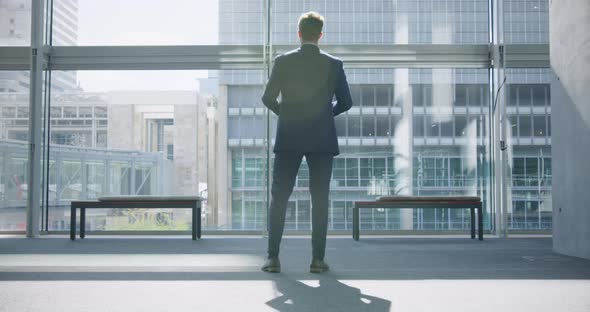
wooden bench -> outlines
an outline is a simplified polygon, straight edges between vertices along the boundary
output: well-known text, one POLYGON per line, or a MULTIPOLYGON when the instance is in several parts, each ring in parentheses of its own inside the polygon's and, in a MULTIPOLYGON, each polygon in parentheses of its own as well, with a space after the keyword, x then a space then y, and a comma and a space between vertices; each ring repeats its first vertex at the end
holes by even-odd
POLYGON ((382 196, 373 201, 355 201, 353 212, 353 239, 358 241, 360 234, 360 214, 359 210, 362 208, 395 208, 399 209, 408 208, 431 208, 470 209, 471 233, 471 238, 475 239, 475 209, 477 209, 478 239, 483 241, 483 215, 481 198, 476 196, 382 196))
POLYGON ((86 209, 99 208, 146 208, 150 209, 155 208, 187 208, 192 209, 192 241, 201 237, 201 198, 197 196, 161 196, 149 195, 147 196, 106 196, 98 198, 98 200, 84 200, 71 202, 70 230, 70 239, 75 241, 76 231, 76 219, 77 209, 80 209, 80 238, 85 238, 85 231, 86 209))

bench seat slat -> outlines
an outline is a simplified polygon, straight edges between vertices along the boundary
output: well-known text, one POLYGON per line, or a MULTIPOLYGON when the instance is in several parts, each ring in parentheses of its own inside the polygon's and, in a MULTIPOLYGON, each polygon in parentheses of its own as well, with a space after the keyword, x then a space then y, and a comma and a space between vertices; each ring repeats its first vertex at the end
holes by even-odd
POLYGON ((202 198, 198 196, 161 196, 154 195, 150 196, 109 196, 101 197, 97 200, 71 200, 70 207, 71 214, 70 219, 70 239, 75 241, 76 231, 76 213, 77 209, 81 209, 80 216, 80 237, 85 238, 85 221, 86 209, 95 208, 148 208, 167 209, 172 208, 181 209, 188 208, 192 210, 191 220, 192 226, 192 239, 195 240, 201 237, 201 224, 202 198))
POLYGON ((463 206, 473 207, 480 204, 480 201, 392 201, 388 202, 370 201, 356 201, 355 204, 360 208, 374 207, 378 208, 383 207, 402 207, 404 206, 408 208, 424 208, 432 206, 438 206, 441 208, 460 208, 463 206))
POLYGON ((98 201, 105 202, 109 202, 113 201, 117 202, 130 201, 159 201, 157 202, 166 201, 198 201, 203 200, 198 196, 167 195, 163 196, 155 195, 132 195, 128 196, 122 195, 120 196, 102 196, 98 198, 98 201))
POLYGON ((360 208, 393 208, 397 209, 416 208, 421 208, 464 209, 470 209, 471 237, 473 240, 475 237, 475 212, 477 211, 478 236, 479 240, 483 240, 483 208, 481 198, 477 196, 381 196, 372 201, 367 200, 354 202, 353 217, 353 239, 358 241, 360 234, 360 208))
POLYGON ((147 208, 189 208, 193 206, 197 201, 191 201, 125 201, 109 201, 105 202, 101 201, 72 201, 72 206, 79 208, 147 208))
POLYGON ((455 204, 451 205, 444 205, 436 204, 438 205, 430 204, 418 204, 420 205, 412 204, 387 204, 385 205, 357 205, 358 209, 362 210, 371 208, 374 209, 384 208, 385 209, 389 208, 396 209, 467 209, 474 208, 474 204, 468 205, 470 204, 459 205, 455 204))
POLYGON ((480 202, 481 198, 477 196, 379 196, 376 201, 379 202, 397 202, 401 201, 412 202, 480 202))

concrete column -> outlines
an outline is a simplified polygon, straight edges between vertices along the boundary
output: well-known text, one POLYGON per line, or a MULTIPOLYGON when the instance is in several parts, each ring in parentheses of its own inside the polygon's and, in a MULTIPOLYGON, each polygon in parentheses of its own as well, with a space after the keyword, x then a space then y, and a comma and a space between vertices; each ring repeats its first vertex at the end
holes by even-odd
POLYGON ((216 112, 216 131, 215 144, 217 152, 217 164, 216 168, 217 190, 217 226, 222 228, 229 224, 229 216, 231 212, 228 208, 228 195, 229 191, 228 178, 228 162, 232 161, 229 157, 227 129, 228 118, 227 93, 227 85, 222 85, 219 89, 219 95, 218 104, 216 112))
POLYGON ((112 185, 111 172, 111 167, 112 163, 110 159, 105 159, 104 162, 105 170, 105 174, 103 184, 103 188, 102 195, 111 195, 112 190, 111 185, 112 185))
MULTIPOLYGON (((413 195, 413 189, 413 115, 412 94, 409 79, 409 69, 395 69, 395 74, 394 81, 395 85, 394 90, 394 101, 401 105, 402 109, 402 118, 399 122, 394 132, 394 150, 392 151, 394 156, 394 167, 396 171, 396 184, 393 190, 393 194, 398 195, 413 195)), ((400 229, 405 230, 413 230, 413 209, 400 209, 400 229)))
MULTIPOLYGON (((122 104, 110 104, 108 107, 108 118, 107 135, 108 139, 107 143, 109 149, 132 150, 138 150, 142 147, 134 143, 134 135, 141 136, 141 132, 136 131, 137 127, 134 116, 134 110, 132 105, 122 104)), ((109 100, 115 102, 114 100, 109 100)))
MULTIPOLYGON (((91 146, 92 148, 96 148, 97 146, 97 128, 98 120, 97 120, 93 118, 92 122, 91 137, 91 146)), ((91 112, 92 116, 95 116, 94 107, 91 107, 91 112)))
POLYGON ((203 161, 200 157, 198 147, 198 139, 201 132, 206 132, 202 125, 198 123, 198 107, 196 103, 195 105, 174 105, 174 160, 173 164, 174 168, 174 191, 176 194, 189 195, 198 195, 199 174, 198 169, 199 161, 203 161))
POLYGON ((132 159, 129 163, 130 165, 130 175, 129 173, 130 178, 130 182, 129 189, 130 195, 137 195, 136 182, 136 161, 135 159, 136 155, 135 153, 131 155, 132 159))
POLYGON ((5 151, 1 154, 3 154, 2 163, 2 171, 0 171, 0 178, 3 178, 5 182, 4 191, 4 196, 3 205, 0 207, 8 207, 9 191, 8 185, 10 184, 8 182, 10 178, 9 168, 10 168, 10 161, 11 154, 7 151, 5 151))
MULTIPOLYGON (((393 194, 400 195, 412 195, 413 191, 413 118, 412 92, 409 77, 409 69, 395 69, 394 74, 394 104, 402 107, 402 118, 399 122, 394 131, 394 147, 393 151, 394 159, 394 167, 397 173, 396 184, 393 190, 393 194)), ((394 36, 394 40, 396 44, 409 44, 408 16, 404 13, 396 13, 396 19, 398 22, 394 36)), ((413 230, 413 209, 400 209, 400 226, 402 230, 413 230)))
POLYGON ((62 181, 63 175, 63 156, 60 154, 56 153, 55 166, 55 178, 56 190, 55 205, 57 205, 61 204, 61 197, 63 189, 63 179, 62 181))
POLYGON ((507 198, 511 195, 510 182, 510 175, 511 169, 509 165, 511 162, 512 156, 509 149, 501 149, 501 141, 505 142, 506 146, 510 146, 510 136, 506 134, 507 126, 507 122, 505 104, 505 88, 499 89, 504 79, 504 66, 499 46, 504 44, 504 18, 503 14, 504 10, 504 1, 492 1, 492 19, 493 23, 492 36, 492 42, 498 47, 493 49, 492 54, 493 61, 492 95, 493 93, 492 101, 496 104, 493 108, 490 118, 490 132, 491 139, 490 154, 492 165, 490 177, 491 185, 490 208, 493 212, 493 229, 495 234, 499 237, 507 237, 507 214, 511 207, 511 201, 507 198))
MULTIPOLYGON (((217 181, 218 178, 217 173, 218 160, 217 157, 217 127, 216 110, 210 107, 208 121, 207 150, 207 188, 208 192, 207 205, 207 225, 213 228, 217 227, 218 188, 217 181)), ((227 90, 225 86, 223 89, 220 85, 220 94, 223 90, 227 90)))
POLYGON ((28 162, 27 197, 26 220, 26 236, 30 238, 39 237, 39 221, 41 190, 41 152, 42 148, 41 143, 42 113, 41 109, 43 97, 42 95, 43 81, 42 77, 44 64, 43 55, 43 36, 44 10, 45 0, 32 1, 31 24, 31 58, 29 112, 29 141, 28 162))
POLYGON ((80 162, 81 168, 81 194, 80 199, 88 199, 88 172, 87 163, 85 158, 82 158, 80 162))
POLYGON ((590 40, 590 2, 586 0, 563 0, 550 2, 550 53, 552 72, 551 91, 552 117, 553 213, 553 247, 556 252, 590 259, 590 193, 587 188, 590 183, 590 162, 587 157, 590 153, 590 75, 590 51, 588 47, 590 40))

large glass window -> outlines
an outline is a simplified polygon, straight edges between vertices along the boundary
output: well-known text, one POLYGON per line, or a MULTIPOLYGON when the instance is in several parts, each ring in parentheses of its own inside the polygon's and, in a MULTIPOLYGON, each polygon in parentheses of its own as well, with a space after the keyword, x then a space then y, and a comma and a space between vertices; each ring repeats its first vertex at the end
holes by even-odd
POLYGON ((254 0, 233 1, 223 0, 194 1, 188 0, 158 0, 154 1, 132 0, 127 1, 105 0, 53 0, 53 45, 63 46, 82 45, 96 45, 198 45, 233 44, 262 44, 264 39, 264 1, 254 0))
MULTIPOLYGON (((249 71, 251 87, 233 89, 236 80, 245 74, 241 71, 228 70, 219 72, 195 71, 54 71, 54 75, 75 77, 77 84, 73 86, 60 85, 52 89, 50 102, 51 112, 50 134, 48 230, 67 230, 69 223, 68 202, 75 199, 95 199, 104 195, 199 195, 206 198, 202 218, 206 228, 219 229, 244 229, 261 228, 265 219, 265 177, 266 163, 264 143, 264 120, 261 109, 234 110, 233 99, 249 97, 251 102, 259 101, 259 96, 254 100, 252 90, 261 90, 262 72, 254 70, 249 71), (227 93, 232 93, 238 97, 230 97, 227 93), (239 129, 235 137, 234 128, 239 129)), ((184 209, 136 209, 130 210, 106 209, 93 212, 87 219, 89 230, 188 230, 190 223, 190 212, 184 209)))
POLYGON ((29 46, 31 37, 31 0, 4 0, 0 2, 0 46, 29 46))
POLYGON ((376 119, 376 136, 381 137, 389 137, 391 136, 390 125, 390 118, 387 116, 377 116, 376 119))
MULTIPOLYGON (((341 137, 340 154, 336 159, 333 169, 333 185, 331 194, 332 226, 350 230, 352 220, 343 213, 342 202, 373 199, 380 195, 452 195, 461 194, 482 196, 487 208, 489 149, 487 144, 488 126, 488 94, 484 92, 488 84, 487 70, 446 69, 375 69, 368 71, 361 69, 348 69, 347 73, 352 89, 361 90, 360 95, 372 84, 367 84, 374 76, 363 74, 369 72, 379 77, 382 84, 373 86, 375 91, 384 87, 383 81, 390 81, 387 89, 392 91, 392 98, 398 105, 389 109, 388 116, 382 116, 380 109, 365 109, 365 99, 370 96, 361 96, 362 105, 335 119, 348 119, 346 136, 341 137), (472 107, 467 111, 464 104, 457 105, 454 99, 459 84, 472 107), (350 120, 361 122, 360 132, 350 120), (437 77, 442 83, 433 83, 437 77), (407 81, 407 85, 396 81, 407 81)), ((366 229, 467 229, 469 225, 469 212, 463 211, 458 213, 445 210, 416 209, 410 212, 382 209, 364 209, 361 213, 361 228, 366 229)))
POLYGON ((0 231, 21 231, 25 229, 25 210, 28 191, 28 131, 29 89, 28 72, 18 71, 0 71, 0 231))
POLYGON ((551 150, 550 119, 551 111, 549 87, 550 79, 549 69, 528 68, 526 69, 512 69, 506 70, 507 82, 510 90, 508 100, 507 111, 509 118, 511 148, 513 157, 512 166, 512 179, 511 188, 512 206, 509 210, 509 227, 513 229, 525 230, 526 229, 544 230, 552 228, 551 181, 551 150))
POLYGON ((520 43, 536 44, 549 42, 549 0, 504 0, 503 6, 504 8, 504 39, 506 43, 520 43))
MULTIPOLYGON (((67 206, 72 199, 92 199, 109 194, 187 194, 207 197, 203 217, 207 229, 261 230, 266 227, 268 168, 272 168, 273 155, 267 156, 267 147, 272 148, 277 119, 272 113, 269 121, 260 100, 266 79, 263 44, 298 46, 297 23, 300 13, 314 9, 325 16, 326 22, 320 47, 334 48, 336 57, 342 49, 334 45, 476 44, 489 46, 489 0, 458 1, 402 0, 324 1, 272 0, 270 15, 270 42, 266 42, 266 0, 163 1, 52 0, 51 44, 68 50, 69 46, 105 46, 116 54, 123 50, 116 46, 138 46, 140 52, 153 51, 156 59, 162 46, 191 45, 186 51, 213 51, 204 45, 260 45, 259 54, 235 61, 233 52, 248 54, 251 49, 236 50, 204 65, 207 70, 192 70, 182 55, 166 55, 156 67, 175 70, 151 70, 151 57, 143 63, 131 54, 113 58, 108 70, 89 70, 83 59, 69 64, 69 71, 51 71, 51 95, 43 115, 50 118, 45 129, 50 149, 44 156, 47 230, 67 230, 69 225, 67 206), (141 70, 118 70, 117 64, 125 67, 127 59, 141 70)), ((415 60, 404 58, 411 68, 392 68, 389 57, 364 67, 344 61, 355 107, 335 120, 341 153, 334 161, 329 229, 350 229, 353 201, 384 195, 481 195, 488 214, 490 148, 489 143, 490 74, 487 68, 441 68, 453 63, 435 64, 434 68, 423 68, 418 54, 415 60)), ((511 229, 546 229, 551 227, 550 205, 551 177, 551 108, 548 69, 506 69, 506 98, 510 138, 512 183, 511 229)), ((26 182, 29 72, 0 71, 1 199, 1 229, 22 229, 27 186, 26 182)), ((462 211, 415 209, 412 213, 383 209, 363 210, 361 224, 364 229, 467 229, 469 214, 462 211)), ((504 0, 504 43, 548 43, 548 0, 504 0)), ((160 229, 188 229, 188 211, 162 210, 100 211, 88 217, 89 230, 160 229)), ((0 1, 0 46, 30 46, 31 0, 0 1)), ((308 230, 310 221, 309 171, 303 162, 287 212, 287 230, 308 230)), ((380 57, 369 52, 360 57, 380 57)))
MULTIPOLYGON (((550 70, 543 68, 505 69, 507 89, 507 108, 511 149, 513 157, 512 166, 511 200, 512 205, 509 209, 509 228, 519 230, 545 230, 552 228, 551 184, 549 175, 541 174, 542 170, 550 170, 551 164, 551 153, 550 120, 551 111, 550 94, 550 70)), ((504 42, 510 44, 549 44, 549 0, 504 0, 504 42)))
MULTIPOLYGON (((272 41, 276 44, 294 44, 298 42, 296 30, 298 17, 303 12, 314 10, 322 13, 326 19, 323 42, 327 44, 462 44, 488 43, 488 0, 477 0, 466 2, 443 2, 427 0, 409 1, 402 0, 382 1, 309 1, 274 0, 272 7, 272 41)), ((249 0, 244 3, 262 2, 258 0, 249 0)))

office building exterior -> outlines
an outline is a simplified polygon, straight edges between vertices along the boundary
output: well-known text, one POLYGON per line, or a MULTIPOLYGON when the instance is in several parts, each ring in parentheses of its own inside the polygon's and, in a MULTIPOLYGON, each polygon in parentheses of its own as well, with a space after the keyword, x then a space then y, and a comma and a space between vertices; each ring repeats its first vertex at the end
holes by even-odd
MULTIPOLYGON (((211 98, 204 97, 195 91, 114 91, 101 93, 53 93, 50 114, 51 145, 49 150, 50 160, 48 171, 49 184, 47 190, 48 230, 66 230, 69 224, 69 201, 77 199, 93 199, 106 194, 116 195, 198 194, 205 189, 209 178, 207 163, 212 162, 208 146, 216 146, 215 137, 209 134, 216 124, 207 118, 207 108, 211 103, 211 98)), ((28 107, 27 96, 12 95, 3 97, 0 140, 3 179, 0 205, 3 209, 0 230, 15 230, 24 225, 19 221, 27 192, 26 176, 19 172, 26 166, 26 151, 28 107)), ((89 215, 89 230, 117 229, 117 217, 111 210, 89 215)), ((164 212, 176 217, 180 224, 189 223, 190 219, 184 210, 164 212)))
MULTIPOLYGON (((2 45, 15 46, 26 46, 30 44, 31 22, 31 0, 0 0, 0 42, 2 45)), ((77 45, 78 21, 78 0, 54 0, 52 13, 58 18, 54 19, 52 30, 52 43, 55 45, 77 45)), ((29 73, 25 72, 0 72, 0 92, 19 92, 28 93, 30 80, 29 73)), ((52 88, 57 91, 72 91, 78 89, 77 82, 76 73, 72 71, 68 72, 61 72, 57 71, 52 74, 52 88)))
MULTIPOLYGON (((356 68, 346 70, 355 105, 349 112, 335 119, 342 153, 334 160, 329 225, 331 230, 350 230, 353 201, 384 195, 405 194, 422 195, 477 195, 483 197, 487 224, 489 228, 490 152, 490 108, 489 73, 487 69, 449 68, 356 68)), ((300 1, 278 0, 272 2, 271 41, 273 45, 297 46, 297 21, 301 13, 311 10, 319 11, 327 19, 321 44, 371 45, 412 44, 480 44, 488 42, 488 1, 300 1)), ((507 71, 508 112, 510 121, 509 149, 512 154, 512 209, 509 213, 509 226, 514 229, 551 229, 551 200, 550 113, 548 73, 541 69, 517 69, 507 71)), ((264 229, 266 214, 266 184, 265 115, 260 99, 266 79, 263 72, 243 71, 220 72, 221 95, 218 109, 227 113, 227 189, 228 221, 233 229, 264 229)), ((469 223, 467 212, 454 212, 443 209, 404 211, 374 209, 361 212, 361 228, 377 230, 443 230, 466 229, 469 223)), ((264 39, 263 3, 259 1, 221 1, 220 5, 220 44, 260 44, 264 39)), ((505 4, 506 22, 506 43, 547 43, 547 2, 536 2, 536 14, 524 20, 518 14, 529 14, 531 1, 512 1, 505 4)), ((311 201, 307 188, 309 181, 307 165, 301 167, 287 213, 287 230, 310 230, 311 201)), ((271 139, 274 135, 276 118, 271 118, 271 139)))
MULTIPOLYGON (((330 230, 350 230, 353 201, 383 195, 480 195, 486 208, 486 226, 490 226, 490 107, 489 69, 451 68, 382 68, 358 66, 346 69, 355 105, 349 112, 335 119, 342 153, 334 161, 330 214, 330 230)), ((183 156, 192 163, 186 169, 175 169, 176 176, 181 178, 170 192, 183 194, 208 193, 206 226, 217 229, 262 230, 266 223, 267 195, 266 112, 259 100, 267 77, 262 70, 223 70, 199 82, 201 89, 213 95, 205 97, 197 95, 199 118, 176 112, 189 106, 173 106, 175 97, 161 101, 157 112, 150 108, 152 113, 169 117, 136 119, 149 96, 147 91, 134 102, 128 94, 124 106, 110 94, 85 93, 77 87, 76 71, 51 71, 51 144, 97 149, 118 149, 165 153, 165 158, 184 168, 183 156), (176 117, 194 121, 199 142, 186 149, 171 143, 173 129, 182 128, 176 117), (122 131, 125 125, 138 126, 135 132, 122 131), (196 147, 202 150, 197 157, 190 157, 196 147), (200 177, 193 179, 189 171, 200 177), (172 104, 173 110, 163 107, 172 104)), ((454 45, 485 44, 489 41, 488 1, 344 1, 318 0, 310 1, 272 0, 271 43, 278 49, 294 48, 298 45, 297 20, 302 11, 317 10, 327 18, 321 45, 373 45, 439 44, 454 45)), ((505 87, 509 128, 507 146, 512 159, 510 192, 512 204, 508 219, 511 229, 551 229, 551 145, 549 81, 547 69, 508 69, 505 87)), ((469 221, 467 212, 442 210, 389 210, 374 209, 362 212, 361 227, 374 230, 465 230, 469 221)), ((219 45, 259 45, 265 42, 265 2, 257 0, 219 0, 219 45)), ((505 18, 504 39, 506 43, 546 43, 548 39, 547 3, 543 1, 504 1, 505 18)), ((3 102, 1 130, 3 139, 27 141, 27 114, 28 72, 0 72, 0 89, 11 94, 3 102)), ((53 6, 52 44, 57 45, 77 45, 78 1, 54 0, 53 6)), ((287 230, 310 230, 311 202, 308 190, 309 174, 305 163, 301 166, 295 190, 289 203, 287 230)), ((1 40, 20 45, 28 45, 30 1, 0 1, 0 13, 10 25, 1 40)), ((115 191, 104 186, 94 195, 138 192, 128 175, 125 189, 115 191)), ((274 136, 276 117, 271 115, 270 136, 274 136)), ((92 198, 92 194, 80 197, 82 186, 72 198, 92 198)), ((148 194, 162 194, 164 189, 152 188, 148 194)))

